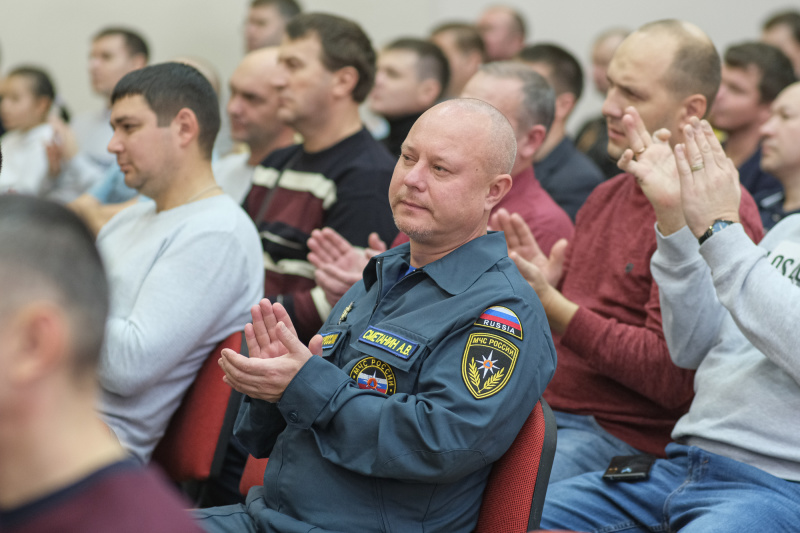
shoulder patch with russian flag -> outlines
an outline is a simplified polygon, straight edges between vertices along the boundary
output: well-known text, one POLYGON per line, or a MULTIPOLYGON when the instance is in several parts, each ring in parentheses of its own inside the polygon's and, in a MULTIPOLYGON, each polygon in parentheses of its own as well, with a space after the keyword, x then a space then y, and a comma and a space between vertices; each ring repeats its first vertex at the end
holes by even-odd
POLYGON ((523 333, 520 321, 518 317, 514 312, 507 308, 502 306, 494 306, 485 310, 474 324, 480 326, 501 331, 521 340, 523 339, 523 333))

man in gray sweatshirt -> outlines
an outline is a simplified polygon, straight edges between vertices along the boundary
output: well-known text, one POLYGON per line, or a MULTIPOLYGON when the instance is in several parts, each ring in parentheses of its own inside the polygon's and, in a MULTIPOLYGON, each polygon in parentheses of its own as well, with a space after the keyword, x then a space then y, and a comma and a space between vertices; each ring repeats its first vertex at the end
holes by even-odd
POLYGON ((757 247, 739 225, 738 208, 741 192, 735 165, 724 154, 708 123, 695 120, 684 129, 685 143, 676 147, 673 158, 662 129, 651 138, 631 107, 623 121, 632 147, 621 157, 620 166, 635 174, 658 215, 656 227, 658 247, 650 265, 660 290, 664 332, 673 361, 680 367, 696 370, 694 386, 696 395, 689 411, 677 423, 672 435, 676 442, 667 446, 667 459, 654 462, 647 481, 633 483, 609 481, 596 472, 550 485, 542 522, 543 528, 588 531, 646 530, 651 531, 794 531, 800 497, 800 433, 796 430, 800 403, 800 331, 794 322, 800 314, 800 216, 792 215, 781 221, 757 247))

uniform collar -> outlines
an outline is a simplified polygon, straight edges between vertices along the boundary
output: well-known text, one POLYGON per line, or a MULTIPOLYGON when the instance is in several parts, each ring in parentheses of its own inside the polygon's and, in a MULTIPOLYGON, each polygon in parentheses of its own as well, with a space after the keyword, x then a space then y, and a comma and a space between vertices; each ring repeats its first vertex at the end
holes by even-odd
MULTIPOLYGON (((507 249, 503 232, 490 232, 490 233, 472 240, 441 258, 417 270, 425 273, 442 289, 452 295, 460 294, 469 288, 479 277, 493 266, 500 259, 507 256, 507 249)), ((409 265, 410 244, 406 243, 391 249, 370 260, 364 272, 364 281, 367 291, 377 280, 377 258, 383 258, 381 271, 385 273, 391 268, 395 268, 399 262, 409 265)))

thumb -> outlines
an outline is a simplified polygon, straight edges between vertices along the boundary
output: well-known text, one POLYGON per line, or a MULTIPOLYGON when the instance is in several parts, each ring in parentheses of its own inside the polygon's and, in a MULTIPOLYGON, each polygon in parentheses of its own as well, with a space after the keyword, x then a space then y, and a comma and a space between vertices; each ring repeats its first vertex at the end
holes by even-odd
POLYGON ((305 346, 294 333, 290 331, 286 325, 282 322, 277 322, 277 336, 281 343, 285 346, 289 353, 298 353, 306 350, 305 346))
POLYGON ((322 347, 323 337, 317 333, 311 340, 309 344, 309 349, 313 355, 322 356, 322 347))

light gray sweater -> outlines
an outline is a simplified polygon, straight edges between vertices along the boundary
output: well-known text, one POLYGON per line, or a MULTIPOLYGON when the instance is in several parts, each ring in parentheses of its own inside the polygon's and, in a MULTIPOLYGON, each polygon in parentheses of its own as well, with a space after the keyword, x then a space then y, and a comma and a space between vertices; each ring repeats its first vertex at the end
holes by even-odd
POLYGON ((220 195, 156 213, 154 201, 145 201, 126 209, 112 219, 99 234, 97 242, 105 263, 111 288, 111 307, 99 372, 102 393, 99 409, 103 418, 128 450, 141 461, 147 462, 170 419, 203 362, 217 343, 250 322, 249 308, 263 297, 263 265, 261 244, 253 223, 243 210, 227 195, 220 195))
POLYGON ((781 478, 800 482, 800 328, 797 323, 800 313, 800 214, 783 220, 769 232, 759 246, 752 243, 738 223, 714 235, 700 247, 687 227, 666 238, 657 233, 658 249, 651 261, 651 270, 660 290, 664 332, 673 361, 680 367, 696 369, 694 385, 696 395, 688 413, 678 421, 672 434, 674 439, 752 465, 781 478))

